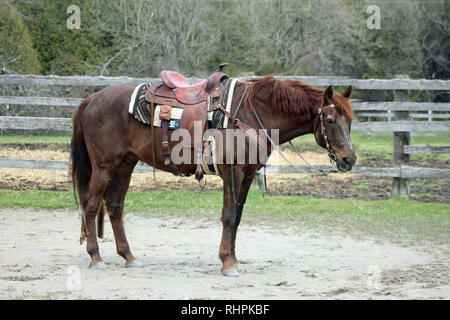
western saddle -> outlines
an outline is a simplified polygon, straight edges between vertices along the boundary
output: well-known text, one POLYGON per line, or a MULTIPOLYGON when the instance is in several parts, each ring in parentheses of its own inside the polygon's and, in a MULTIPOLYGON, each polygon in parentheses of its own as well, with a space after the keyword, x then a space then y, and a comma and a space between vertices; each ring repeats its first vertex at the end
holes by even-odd
MULTIPOLYGON (((168 138, 168 124, 171 118, 171 107, 183 108, 180 124, 180 128, 188 130, 191 136, 190 140, 182 141, 184 148, 194 148, 195 152, 195 162, 197 166, 195 174, 196 179, 200 181, 203 177, 203 171, 201 166, 203 147, 203 134, 207 129, 207 113, 216 109, 218 105, 222 103, 223 99, 223 87, 220 83, 229 77, 221 70, 228 64, 221 64, 212 75, 203 81, 191 86, 184 76, 174 71, 162 71, 161 74, 162 83, 156 83, 150 86, 145 94, 145 98, 151 105, 151 118, 152 137, 154 124, 153 121, 155 104, 159 106, 160 110, 159 117, 161 121, 162 135, 162 151, 164 158, 164 164, 168 166, 175 175, 180 175, 179 170, 169 157, 171 153, 168 138), (194 122, 200 123, 202 128, 201 132, 194 132, 194 122)), ((152 144, 154 154, 154 144, 152 144)))

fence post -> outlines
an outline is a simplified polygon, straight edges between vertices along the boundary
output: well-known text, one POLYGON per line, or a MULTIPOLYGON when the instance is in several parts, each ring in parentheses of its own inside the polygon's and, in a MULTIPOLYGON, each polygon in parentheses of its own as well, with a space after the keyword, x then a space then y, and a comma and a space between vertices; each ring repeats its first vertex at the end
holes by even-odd
MULTIPOLYGON (((408 146, 410 143, 410 132, 393 132, 393 165, 396 166, 406 165, 409 164, 410 157, 409 154, 404 154, 404 146, 408 146)), ((398 196, 404 198, 408 198, 409 194, 409 188, 408 179, 400 177, 393 178, 392 191, 391 196, 398 196)), ((409 100, 408 94, 408 90, 394 90, 394 100, 398 102, 405 102, 409 100)), ((393 114, 394 121, 403 120, 409 120, 409 111, 394 111, 393 114)))
POLYGON ((261 190, 263 194, 267 192, 267 187, 265 183, 265 178, 263 173, 257 172, 251 185, 251 189, 257 190, 261 190))

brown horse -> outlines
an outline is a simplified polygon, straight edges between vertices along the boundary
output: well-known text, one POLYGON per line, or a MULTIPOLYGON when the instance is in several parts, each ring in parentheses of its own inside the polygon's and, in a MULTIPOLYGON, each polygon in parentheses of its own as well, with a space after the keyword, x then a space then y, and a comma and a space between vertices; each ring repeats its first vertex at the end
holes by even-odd
MULTIPOLYGON (((160 128, 155 128, 152 139, 150 127, 138 121, 128 113, 128 106, 135 84, 124 84, 105 88, 87 97, 78 108, 75 114, 73 124, 73 135, 71 144, 72 176, 82 215, 82 228, 81 243, 87 236, 87 251, 91 258, 90 267, 101 268, 106 267, 99 252, 95 219, 98 214, 98 236, 103 237, 102 223, 105 204, 112 225, 118 254, 126 260, 125 266, 130 267, 142 266, 131 253, 126 237, 123 222, 124 199, 128 189, 132 173, 138 159, 152 166, 154 149, 155 168, 165 171, 170 171, 164 163, 161 147, 162 132, 160 128)), ((343 94, 333 93, 331 86, 323 90, 295 80, 277 80, 271 76, 246 82, 238 82, 235 88, 230 115, 235 112, 238 105, 243 102, 236 115, 240 122, 254 129, 279 129, 279 144, 285 143, 296 137, 310 133, 314 134, 317 143, 328 151, 335 158, 339 171, 350 171, 356 160, 350 137, 350 130, 353 114, 350 100, 351 86, 343 94)), ((235 254, 235 240, 247 194, 256 172, 262 167, 264 163, 227 164, 225 159, 218 166, 219 174, 223 180, 223 206, 221 219, 223 227, 219 256, 222 262, 222 274, 226 276, 240 276, 237 269, 238 261, 235 254)), ((180 164, 179 169, 182 174, 193 174, 196 168, 195 164, 180 164)), ((238 130, 235 121, 228 121, 228 128, 238 130)), ((170 142, 172 147, 178 142, 170 142)), ((246 147, 250 143, 247 138, 246 147)))

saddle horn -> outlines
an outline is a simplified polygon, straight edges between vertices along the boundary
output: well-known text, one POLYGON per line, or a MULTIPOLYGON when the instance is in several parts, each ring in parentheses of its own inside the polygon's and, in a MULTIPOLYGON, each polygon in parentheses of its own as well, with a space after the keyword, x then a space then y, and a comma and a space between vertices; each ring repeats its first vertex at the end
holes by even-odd
POLYGON ((205 89, 207 93, 211 93, 214 88, 221 82, 225 79, 228 79, 228 76, 224 73, 222 69, 229 64, 227 63, 221 63, 216 70, 211 76, 206 79, 205 85, 205 89))
POLYGON ((223 72, 223 68, 229 64, 227 63, 224 63, 220 64, 216 70, 216 72, 223 72))

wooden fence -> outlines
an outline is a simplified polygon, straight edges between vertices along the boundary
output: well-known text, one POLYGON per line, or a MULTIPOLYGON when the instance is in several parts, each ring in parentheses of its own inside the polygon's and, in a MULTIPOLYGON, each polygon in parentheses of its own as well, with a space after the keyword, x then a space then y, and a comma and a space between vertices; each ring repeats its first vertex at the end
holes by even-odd
MULTIPOLYGON (((356 101, 352 103, 354 109, 357 115, 362 117, 387 117, 389 121, 373 121, 367 122, 355 121, 352 125, 352 130, 367 132, 392 132, 394 141, 393 156, 393 167, 385 168, 372 168, 356 166, 351 172, 367 176, 393 178, 393 184, 392 195, 396 196, 407 197, 409 193, 408 178, 450 178, 450 169, 424 168, 412 167, 408 165, 410 154, 450 153, 450 146, 431 147, 427 146, 409 146, 411 133, 419 131, 450 131, 450 103, 410 102, 408 98, 408 90, 450 90, 450 81, 441 80, 379 79, 350 79, 343 77, 305 77, 292 76, 288 77, 276 77, 280 79, 293 79, 302 81, 315 86, 347 86, 352 85, 354 89, 367 90, 394 90, 394 101, 386 102, 364 102, 356 101), (419 121, 425 117, 426 121, 419 121)), ((0 85, 76 86, 83 87, 100 87, 128 82, 136 83, 157 82, 160 78, 97 77, 77 76, 73 77, 21 75, 2 75, 0 79, 0 85)), ((0 130, 44 130, 60 132, 71 132, 71 118, 35 117, 0 116, 0 130)), ((82 98, 40 97, 0 96, 0 105, 18 105, 42 107, 55 106, 75 108, 80 104, 82 98)), ((0 158, 0 167, 25 168, 56 170, 67 170, 67 162, 53 161, 0 158)), ((307 166, 273 166, 267 168, 267 173, 279 173, 312 172, 307 166)), ((151 170, 148 166, 138 166, 135 171, 142 172, 151 170)), ((202 79, 189 78, 191 84, 202 79)), ((239 80, 246 80, 254 77, 246 77, 239 80)))

